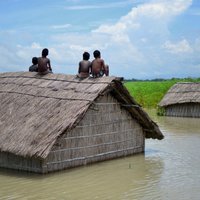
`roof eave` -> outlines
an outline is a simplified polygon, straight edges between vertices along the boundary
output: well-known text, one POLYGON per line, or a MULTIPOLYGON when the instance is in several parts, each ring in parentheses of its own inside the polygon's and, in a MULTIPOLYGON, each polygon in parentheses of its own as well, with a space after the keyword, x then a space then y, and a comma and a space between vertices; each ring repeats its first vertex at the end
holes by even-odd
POLYGON ((123 85, 122 82, 115 80, 114 80, 112 86, 111 84, 112 89, 111 93, 120 103, 121 101, 122 106, 130 113, 133 118, 137 120, 139 124, 141 124, 145 133, 145 138, 159 139, 160 140, 164 138, 164 136, 160 130, 157 124, 153 121, 151 119, 148 115, 142 108, 133 98, 128 91, 123 85))

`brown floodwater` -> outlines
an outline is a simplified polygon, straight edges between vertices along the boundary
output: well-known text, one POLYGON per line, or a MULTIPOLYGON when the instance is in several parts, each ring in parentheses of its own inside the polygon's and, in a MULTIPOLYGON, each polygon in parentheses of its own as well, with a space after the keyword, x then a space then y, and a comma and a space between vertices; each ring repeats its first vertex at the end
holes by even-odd
POLYGON ((29 173, 24 173, 10 170, 0 169, 0 200, 55 200, 136 200, 200 200, 200 158, 199 154, 200 150, 200 119, 184 118, 158 117, 155 112, 148 111, 153 120, 157 122, 165 136, 165 139, 161 141, 150 139, 146 140, 146 144, 145 153, 132 156, 99 163, 45 175, 41 175, 29 173))

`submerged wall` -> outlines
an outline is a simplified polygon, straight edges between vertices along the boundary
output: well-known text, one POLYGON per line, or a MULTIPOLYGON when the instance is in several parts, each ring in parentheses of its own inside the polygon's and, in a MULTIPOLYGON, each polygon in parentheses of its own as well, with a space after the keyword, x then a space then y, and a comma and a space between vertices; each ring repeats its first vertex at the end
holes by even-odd
POLYGON ((42 162, 43 164, 42 160, 41 160, 34 158, 26 158, 9 153, 5 152, 0 152, 0 167, 12 169, 22 170, 27 171, 39 173, 44 173, 43 171, 42 162))
POLYGON ((167 116, 184 117, 192 117, 196 118, 200 117, 200 104, 198 103, 184 103, 182 104, 176 104, 165 107, 165 115, 167 116))
POLYGON ((70 132, 62 136, 57 142, 54 146, 52 150, 46 160, 46 167, 47 171, 51 171, 83 165, 94 162, 116 158, 142 152, 144 151, 144 136, 142 128, 130 115, 127 111, 120 106, 116 99, 115 99, 109 95, 101 97, 94 105, 93 104, 86 114, 83 120, 79 123, 77 127, 70 132))

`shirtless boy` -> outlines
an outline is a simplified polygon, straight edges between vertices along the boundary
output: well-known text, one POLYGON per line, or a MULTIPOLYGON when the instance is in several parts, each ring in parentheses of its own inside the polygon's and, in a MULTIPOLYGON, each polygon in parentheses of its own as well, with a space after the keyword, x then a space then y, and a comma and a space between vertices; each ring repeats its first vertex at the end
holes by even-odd
POLYGON ((32 64, 29 68, 29 71, 32 72, 38 72, 38 58, 37 57, 33 57, 32 60, 32 64))
POLYGON ((79 62, 78 77, 82 78, 86 78, 89 77, 91 70, 91 62, 89 61, 90 55, 88 52, 84 52, 83 55, 83 60, 79 62))
POLYGON ((52 73, 52 69, 51 67, 50 60, 51 59, 47 58, 48 52, 49 54, 48 48, 47 50, 46 48, 42 50, 42 57, 39 57, 38 60, 38 71, 41 75, 42 74, 52 73))
POLYGON ((98 77, 102 77, 105 73, 106 76, 110 75, 108 73, 108 67, 109 66, 105 65, 105 63, 103 59, 101 59, 101 54, 99 50, 95 50, 93 53, 95 59, 92 62, 92 76, 96 78, 98 77))

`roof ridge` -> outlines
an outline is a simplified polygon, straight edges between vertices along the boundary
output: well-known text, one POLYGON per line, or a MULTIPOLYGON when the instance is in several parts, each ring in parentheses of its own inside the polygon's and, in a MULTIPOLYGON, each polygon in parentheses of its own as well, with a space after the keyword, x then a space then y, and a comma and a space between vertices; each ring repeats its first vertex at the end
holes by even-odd
POLYGON ((16 75, 16 73, 13 73, 13 75, 9 73, 3 73, 2 76, 0 72, 0 79, 3 78, 20 78, 37 79, 47 80, 56 81, 64 82, 75 83, 92 84, 108 84, 114 80, 117 81, 122 81, 122 79, 121 77, 111 76, 106 76, 98 78, 88 77, 89 78, 81 79, 76 76, 77 75, 59 74, 52 74, 50 73, 46 75, 40 75, 36 73, 32 72, 25 72, 25 75, 24 73, 22 74, 16 75), (68 80, 61 77, 59 77, 60 76, 58 75, 67 77, 69 78, 73 78, 70 80, 68 80), (102 81, 102 79, 108 79, 107 81, 105 80, 102 81), (50 77, 47 76, 50 75, 50 77), (29 74, 31 75, 26 75, 29 74), (55 77, 56 75, 56 79, 55 77))

